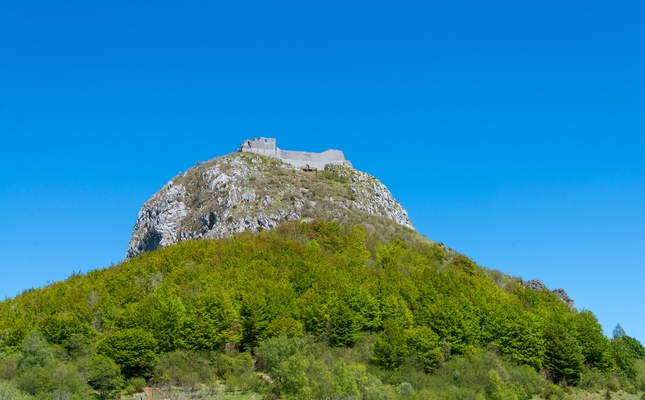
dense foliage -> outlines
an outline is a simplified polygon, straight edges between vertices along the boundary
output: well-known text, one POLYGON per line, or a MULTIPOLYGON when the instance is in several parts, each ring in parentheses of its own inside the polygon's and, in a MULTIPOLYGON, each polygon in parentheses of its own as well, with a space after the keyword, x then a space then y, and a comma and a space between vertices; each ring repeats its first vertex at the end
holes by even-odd
POLYGON ((0 304, 0 379, 12 382, 0 390, 18 390, 45 398, 87 398, 94 393, 105 397, 123 391, 134 393, 147 384, 200 389, 199 383, 223 382, 230 390, 256 391, 270 398, 367 398, 426 397, 527 399, 534 395, 555 396, 570 384, 597 390, 645 390, 645 350, 638 341, 623 333, 609 340, 590 311, 572 312, 552 291, 525 289, 521 281, 477 266, 471 259, 420 237, 404 241, 395 238, 384 244, 362 227, 316 221, 309 223, 287 223, 274 230, 215 241, 190 241, 143 255, 114 267, 76 275, 41 289, 30 290, 0 304))

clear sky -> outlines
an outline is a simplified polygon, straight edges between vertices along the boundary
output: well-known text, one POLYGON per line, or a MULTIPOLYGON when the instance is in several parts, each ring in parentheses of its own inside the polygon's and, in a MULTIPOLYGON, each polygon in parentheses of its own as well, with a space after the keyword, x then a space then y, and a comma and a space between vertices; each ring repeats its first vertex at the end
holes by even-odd
POLYGON ((174 176, 202 161, 234 151, 244 139, 259 136, 276 137, 282 149, 318 151, 334 148, 343 150, 354 166, 381 179, 408 211, 415 226, 423 234, 472 257, 478 263, 525 279, 540 278, 550 288, 564 287, 579 307, 594 311, 608 335, 618 322, 629 335, 645 340, 645 0, 603 1, 433 1, 429 2, 139 1, 3 1, 0 11, 0 296, 13 296, 25 289, 122 260, 140 205, 174 176))

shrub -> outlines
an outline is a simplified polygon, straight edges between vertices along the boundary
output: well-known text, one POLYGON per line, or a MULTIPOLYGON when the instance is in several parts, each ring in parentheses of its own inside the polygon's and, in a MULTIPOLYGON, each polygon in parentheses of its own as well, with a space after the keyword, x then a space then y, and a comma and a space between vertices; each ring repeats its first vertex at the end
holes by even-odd
POLYGON ((0 400, 30 400, 34 398, 24 393, 19 390, 10 382, 0 380, 0 400))
POLYGON ((124 380, 118 365, 109 357, 102 355, 96 355, 92 360, 87 375, 88 380, 91 386, 99 392, 104 397, 110 394, 118 391, 124 387, 124 380))
POLYGON ((198 383, 209 383, 214 377, 215 371, 207 357, 203 354, 178 350, 174 352, 161 355, 157 360, 154 368, 155 374, 154 378, 156 382, 171 386, 180 386, 193 387, 198 383))
POLYGON ((346 398, 351 399, 356 398, 360 398, 360 394, 357 382, 352 370, 349 365, 346 364, 344 360, 340 359, 333 364, 333 398, 346 398))
POLYGON ((1 360, 0 361, 0 379, 5 380, 12 380, 16 374, 18 367, 18 355, 11 355, 13 356, 8 356, 1 360))
POLYGON ((143 392, 146 385, 146 382, 144 378, 140 377, 129 378, 125 383, 125 389, 126 393, 131 394, 143 392))
POLYGON ((41 333, 37 331, 31 331, 25 338, 23 341, 23 347, 18 359, 18 366, 23 372, 35 367, 43 367, 52 360, 52 352, 41 333))
POLYGON ((279 337, 271 338, 264 341, 255 349, 255 353, 258 363, 258 369, 265 371, 272 379, 279 379, 281 376, 281 364, 290 357, 302 350, 307 342, 306 338, 288 338, 280 335, 279 337))
POLYGON ((374 353, 372 357, 373 362, 383 368, 394 370, 399 368, 408 354, 408 347, 406 341, 405 332, 402 326, 394 320, 387 320, 384 324, 384 328, 383 332, 377 335, 373 348, 374 353))
POLYGON ((489 370, 489 382, 486 388, 486 392, 491 400, 518 400, 518 396, 514 391, 507 387, 506 383, 502 379, 497 371, 493 370, 489 370))

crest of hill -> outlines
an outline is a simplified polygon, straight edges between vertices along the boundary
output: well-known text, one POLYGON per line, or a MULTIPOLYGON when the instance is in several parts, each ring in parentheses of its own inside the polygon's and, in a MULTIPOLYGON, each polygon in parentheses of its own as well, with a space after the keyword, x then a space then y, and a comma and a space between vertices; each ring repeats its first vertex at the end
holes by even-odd
MULTIPOLYGON (((220 238, 245 231, 257 231, 274 228, 285 221, 320 219, 348 224, 362 224, 370 231, 385 235, 394 233, 408 235, 416 233, 405 209, 394 198, 385 185, 369 174, 353 169, 340 151, 331 151, 332 162, 325 164, 323 170, 311 171, 297 166, 298 162, 308 162, 295 158, 283 159, 276 155, 244 150, 205 162, 175 177, 141 207, 127 251, 126 260, 151 250, 189 239, 220 238)), ((292 157, 326 153, 283 152, 292 157)), ((311 163, 306 169, 313 169, 311 163)))
MULTIPOLYGON (((277 148, 275 139, 262 138, 245 141, 236 152, 198 165, 175 177, 141 207, 126 254, 126 260, 146 252, 191 239, 217 239, 245 232, 256 232, 274 228, 286 222, 320 220, 338 222, 346 226, 361 225, 382 242, 386 243, 395 237, 410 242, 435 243, 416 232, 405 209, 394 198, 385 185, 373 176, 355 169, 340 150, 329 150, 319 153, 287 151, 277 148)), ((553 292, 574 311, 574 302, 561 287, 553 292)), ((534 290, 547 289, 539 280, 532 280, 525 285, 534 290)), ((487 271, 495 281, 499 279, 498 271, 487 271)))

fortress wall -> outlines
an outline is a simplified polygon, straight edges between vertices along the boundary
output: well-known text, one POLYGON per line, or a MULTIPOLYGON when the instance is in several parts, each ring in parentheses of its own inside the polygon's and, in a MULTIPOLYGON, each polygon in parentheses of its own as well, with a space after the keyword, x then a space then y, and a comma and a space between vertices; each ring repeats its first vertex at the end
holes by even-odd
POLYGON ((323 170, 326 164, 336 164, 351 165, 344 157, 343 152, 338 150, 327 150, 321 153, 290 151, 282 150, 276 147, 276 139, 266 138, 262 138, 251 140, 246 140, 241 147, 239 151, 246 152, 251 152, 278 158, 284 162, 295 166, 299 168, 307 166, 323 170))
POLYGON ((317 168, 319 170, 323 170, 326 164, 343 164, 345 160, 343 153, 337 150, 330 150, 320 153, 288 151, 277 149, 277 157, 281 159, 285 162, 293 165, 299 168, 306 166, 317 168))
POLYGON ((244 152, 252 152, 275 157, 277 148, 276 145, 276 139, 272 138, 264 138, 262 137, 258 139, 247 140, 241 145, 239 151, 244 152))

